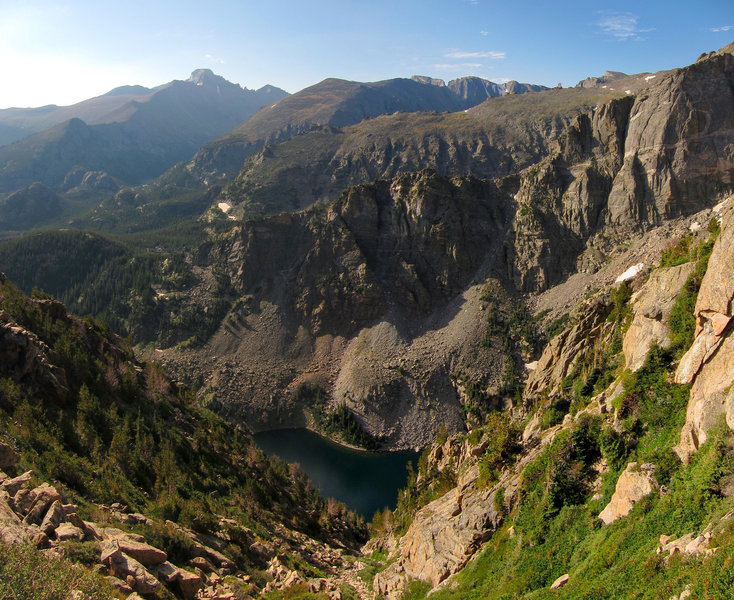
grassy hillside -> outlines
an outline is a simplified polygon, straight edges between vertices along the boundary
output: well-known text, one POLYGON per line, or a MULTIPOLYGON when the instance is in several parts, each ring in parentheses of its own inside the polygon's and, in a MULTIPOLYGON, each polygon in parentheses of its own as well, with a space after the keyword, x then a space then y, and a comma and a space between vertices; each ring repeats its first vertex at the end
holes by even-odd
MULTIPOLYGON (((459 599, 566 599, 671 598, 688 589, 692 598, 730 598, 734 592, 734 436, 723 418, 687 464, 672 449, 678 443, 686 415, 691 386, 672 383, 679 360, 692 343, 695 324, 693 310, 718 230, 717 221, 711 221, 711 239, 695 245, 689 234, 664 252, 659 266, 668 267, 694 261, 694 269, 676 298, 667 323, 672 334, 670 347, 663 349, 653 343, 642 368, 634 372, 625 369, 621 342, 632 321, 631 287, 625 282, 607 293, 603 307, 605 333, 590 337, 575 359, 573 370, 552 398, 538 397, 521 424, 502 414, 492 414, 484 425, 461 437, 455 445, 490 440, 478 455, 476 487, 487 489, 506 481, 508 472, 520 472, 518 490, 500 487, 494 496, 494 507, 503 522, 484 542, 474 558, 436 591, 420 580, 411 582, 403 598, 459 599), (623 471, 650 470, 659 486, 636 503, 628 515, 605 526, 598 516, 610 502, 623 471), (532 446, 521 446, 521 433, 527 423, 537 423, 539 435, 547 433, 549 442, 523 467, 518 461, 532 446), (614 396, 611 413, 595 410, 602 392, 616 379, 622 383, 621 393, 614 396), (569 575, 568 582, 558 591, 549 588, 561 575, 569 575), (689 534, 674 553, 662 546, 689 534), (704 545, 693 551, 692 539, 704 545)), ((373 534, 383 535, 388 531, 405 532, 422 506, 452 490, 464 472, 460 463, 437 469, 431 458, 446 440, 445 436, 424 453, 407 489, 401 492, 396 512, 378 513, 372 523, 373 534)), ((374 572, 390 565, 383 562, 374 572)))
MULTIPOLYGON (((83 518, 99 517, 94 504, 120 502, 152 519, 138 531, 172 556, 185 557, 193 551, 161 524, 167 519, 206 535, 220 532, 223 518, 232 520, 263 540, 271 539, 282 523, 313 538, 350 545, 363 538, 364 526, 356 515, 330 509, 299 470, 264 456, 246 431, 225 421, 200 406, 191 392, 172 383, 158 365, 136 361, 128 344, 110 333, 106 325, 92 319, 81 320, 66 313, 62 305, 50 299, 29 299, 8 281, 0 284, 0 310, 5 358, 0 366, 0 439, 16 447, 22 469, 32 469, 38 481, 52 481, 68 502, 79 504, 83 518), (14 354, 14 342, 19 336, 31 341, 24 353, 14 354), (26 330, 8 337, 8 328, 16 324, 26 330), (33 352, 45 358, 39 361, 32 358, 33 352)), ((235 537, 234 529, 224 554, 242 569, 258 568, 262 560, 250 551, 251 537, 235 537)), ((0 573, 10 568, 16 558, 5 556, 0 560, 0 573)))

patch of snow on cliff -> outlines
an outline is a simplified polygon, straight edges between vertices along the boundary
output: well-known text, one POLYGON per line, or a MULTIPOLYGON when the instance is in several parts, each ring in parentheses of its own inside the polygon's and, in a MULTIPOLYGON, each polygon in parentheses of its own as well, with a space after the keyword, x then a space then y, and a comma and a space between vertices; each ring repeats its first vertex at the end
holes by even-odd
POLYGON ((723 200, 719 203, 713 208, 713 212, 716 218, 720 226, 723 220, 722 213, 723 211, 734 198, 733 196, 723 200))
POLYGON ((639 263, 634 265, 621 274, 615 281, 615 283, 619 283, 627 280, 632 278, 641 272, 644 267, 644 263, 639 263))

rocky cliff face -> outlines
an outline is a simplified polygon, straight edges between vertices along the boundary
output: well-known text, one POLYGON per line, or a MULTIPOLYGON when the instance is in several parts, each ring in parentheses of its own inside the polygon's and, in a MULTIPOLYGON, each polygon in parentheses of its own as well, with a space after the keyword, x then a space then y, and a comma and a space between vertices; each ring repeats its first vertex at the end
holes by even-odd
POLYGON ((675 376, 676 383, 693 383, 686 419, 676 451, 686 461, 708 437, 708 431, 724 417, 729 427, 734 428, 734 337, 731 333, 734 295, 734 204, 731 200, 717 207, 722 223, 721 233, 716 242, 695 306, 696 326, 695 338, 691 347, 681 360, 675 376))
POLYGON ((235 208, 236 215, 264 214, 310 207, 315 202, 337 199, 345 187, 392 177, 404 172, 414 172, 429 166, 445 176, 468 175, 488 179, 509 175, 536 163, 550 154, 559 135, 579 114, 615 95, 575 90, 548 90, 541 94, 498 97, 466 111, 450 113, 396 113, 367 120, 351 127, 337 128, 330 126, 319 127, 280 143, 269 145, 250 159, 231 184, 225 188, 221 198, 235 208))
MULTIPOLYGON (((588 418, 623 433, 619 399, 630 400, 624 387, 630 372, 639 371, 653 344, 666 348, 670 344, 668 322, 673 305, 695 267, 694 261, 672 267, 641 270, 627 282, 633 292, 625 304, 629 309, 620 320, 613 313, 615 303, 607 292, 614 282, 608 279, 607 287, 576 307, 571 324, 549 342, 529 376, 524 395, 526 411, 512 411, 515 418, 525 420, 517 456, 505 462, 495 484, 486 485, 480 475, 491 439, 498 433, 490 427, 488 437, 456 436, 432 447, 425 457, 425 466, 412 486, 420 485, 424 472, 439 481, 446 470, 454 473, 456 484, 414 513, 404 534, 389 533, 370 542, 365 551, 384 548, 390 557, 385 569, 376 576, 373 590, 390 598, 399 598, 413 579, 429 582, 431 588, 455 588, 461 580, 459 574, 478 554, 498 551, 497 536, 515 537, 515 526, 524 528, 521 504, 538 500, 527 489, 536 476, 541 454, 553 457, 555 470, 569 457, 558 450, 588 418), (593 371, 606 369, 615 374, 599 393, 591 394, 579 412, 566 414, 559 425, 549 427, 547 409, 572 394, 569 380, 589 381, 593 371), (515 523, 508 529, 505 519, 515 523)), ((705 441, 707 429, 725 418, 731 429, 731 390, 734 371, 728 344, 734 286, 731 281, 731 237, 734 212, 732 200, 696 216, 694 223, 704 222, 713 214, 723 216, 721 235, 718 239, 696 302, 697 328, 696 341, 679 363, 676 379, 683 384, 693 381, 686 420, 677 452, 687 458, 705 441)), ((617 467, 613 492, 594 514, 606 525, 629 516, 635 504, 652 495, 665 496, 669 489, 658 481, 660 471, 655 464, 632 462, 617 467)), ((672 543, 671 536, 662 536, 658 553, 678 551, 710 557, 714 552, 707 552, 711 525, 701 535, 689 534, 672 543)), ((599 479, 583 489, 593 502, 602 499, 599 479)), ((594 467, 601 477, 611 469, 605 456, 594 467)), ((681 236, 688 230, 691 221, 679 221, 674 235, 681 236)), ((526 540, 516 546, 526 548, 526 540)), ((658 252, 666 247, 659 243, 658 252)))
MULTIPOLYGON (((506 191, 496 184, 469 178, 447 179, 430 170, 368 185, 351 188, 333 205, 293 215, 282 215, 245 223, 218 252, 226 259, 231 282, 238 296, 247 298, 225 330, 216 335, 211 346, 237 357, 224 376, 215 375, 221 399, 239 395, 245 402, 227 402, 228 408, 244 415, 256 427, 302 422, 302 407, 293 407, 283 391, 311 381, 331 390, 333 397, 346 402, 372 432, 394 446, 416 446, 427 430, 435 432, 442 418, 454 429, 461 426, 461 409, 452 380, 463 368, 475 372, 473 351, 483 334, 479 283, 494 269, 502 270, 502 245, 513 210, 506 191), (276 395, 273 383, 283 387, 276 395), (262 380, 266 372, 271 383, 262 380)), ((496 360, 497 351, 480 350, 480 361, 496 360)))
MULTIPOLYGON (((654 79, 638 95, 612 100, 573 117, 546 158, 518 174, 490 182, 464 177, 450 179, 428 171, 349 188, 339 200, 299 213, 244 222, 215 252, 242 300, 205 350, 168 358, 187 369, 199 364, 228 407, 259 428, 307 423, 303 405, 293 404, 293 393, 307 381, 327 389, 334 403, 345 400, 362 424, 392 447, 418 446, 429 440, 441 419, 455 429, 461 428, 459 381, 469 376, 491 395, 496 394, 507 360, 502 349, 482 346, 488 306, 480 300, 482 284, 495 277, 511 301, 516 293, 541 294, 578 275, 591 280, 630 243, 636 243, 643 234, 662 241, 666 222, 709 206, 730 187, 733 163, 727 148, 731 143, 734 69, 731 52, 721 52, 688 67, 654 79)), ((647 311, 643 292, 641 308, 629 335, 627 361, 637 367, 648 343, 664 343, 667 335, 663 324, 667 303, 647 311)), ((568 376, 579 353, 566 345, 566 359, 548 357, 557 373, 542 369, 531 376, 528 388, 537 391, 568 376)), ((571 337, 581 348, 589 331, 604 330, 604 315, 590 316, 571 337)), ((653 276, 672 296, 685 275, 685 268, 653 276)), ((572 307, 561 297, 550 307, 557 315, 572 307)))

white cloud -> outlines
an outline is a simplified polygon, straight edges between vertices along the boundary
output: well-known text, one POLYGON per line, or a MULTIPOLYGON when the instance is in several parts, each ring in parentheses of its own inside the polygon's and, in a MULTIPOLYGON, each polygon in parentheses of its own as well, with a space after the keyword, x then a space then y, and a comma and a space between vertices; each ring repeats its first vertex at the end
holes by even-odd
POLYGON ((734 25, 725 25, 727 26, 716 27, 711 29, 712 32, 725 32, 734 29, 734 25))
POLYGON ((482 36, 486 36, 490 33, 488 31, 484 30, 480 31, 480 33, 482 36))
POLYGON ((470 58, 480 58, 503 59, 506 57, 506 52, 491 51, 483 52, 466 52, 457 50, 453 50, 444 55, 447 58, 457 59, 470 58))
POLYGON ((223 58, 215 57, 211 54, 208 53, 203 56, 207 59, 207 60, 215 62, 221 65, 226 64, 226 62, 223 58))
POLYGON ((476 69, 484 67, 481 63, 443 63, 441 64, 434 64, 433 68, 440 70, 449 70, 460 71, 466 69, 476 69))
POLYGON ((631 13, 611 12, 605 12, 598 24, 601 33, 611 37, 618 41, 641 41, 645 39, 640 35, 654 30, 649 28, 645 29, 641 28, 638 23, 640 17, 631 13))

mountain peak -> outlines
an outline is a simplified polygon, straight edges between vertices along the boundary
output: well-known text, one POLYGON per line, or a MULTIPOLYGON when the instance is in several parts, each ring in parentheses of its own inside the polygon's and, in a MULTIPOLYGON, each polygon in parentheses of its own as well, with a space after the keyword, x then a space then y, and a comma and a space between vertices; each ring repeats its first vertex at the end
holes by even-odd
POLYGON ((195 84, 199 86, 220 82, 223 78, 220 76, 215 74, 211 69, 201 68, 193 71, 187 81, 195 84))
POLYGON ((433 85, 439 87, 445 87, 445 83, 444 80, 427 76, 414 75, 410 78, 416 82, 428 85, 433 85))

